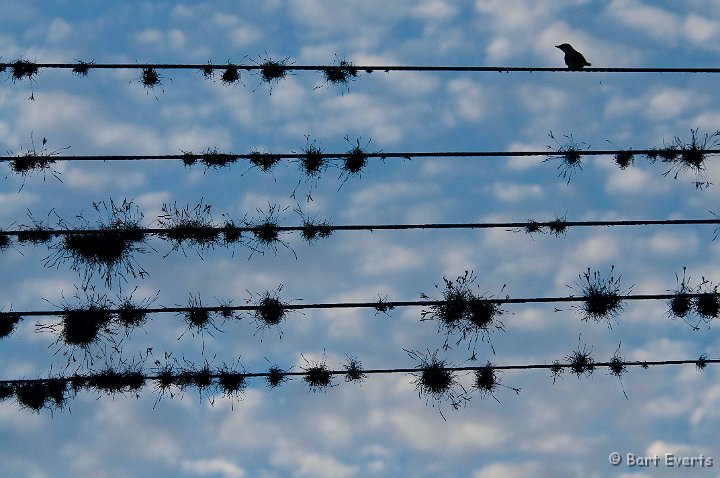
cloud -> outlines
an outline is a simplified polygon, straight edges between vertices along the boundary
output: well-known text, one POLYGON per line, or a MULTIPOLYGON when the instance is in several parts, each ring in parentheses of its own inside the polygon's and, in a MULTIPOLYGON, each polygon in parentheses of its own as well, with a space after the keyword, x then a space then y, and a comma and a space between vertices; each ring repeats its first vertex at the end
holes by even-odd
POLYGON ((491 186, 491 190, 497 199, 504 202, 516 202, 527 201, 533 198, 537 198, 543 196, 544 192, 541 186, 537 184, 523 184, 501 183, 495 183, 491 186))
POLYGON ((224 478, 242 478, 246 476, 245 470, 231 461, 226 459, 218 458, 210 458, 212 459, 188 460, 182 460, 180 463, 180 468, 183 472, 200 476, 220 476, 224 478))

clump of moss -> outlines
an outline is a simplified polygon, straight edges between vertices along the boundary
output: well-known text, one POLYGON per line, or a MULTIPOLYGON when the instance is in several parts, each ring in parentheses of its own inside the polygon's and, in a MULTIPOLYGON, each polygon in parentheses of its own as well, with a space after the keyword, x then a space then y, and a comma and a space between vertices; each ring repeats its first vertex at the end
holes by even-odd
POLYGON ((141 370, 136 367, 129 367, 119 372, 111 367, 107 367, 101 371, 87 377, 85 386, 111 395, 128 392, 136 393, 146 384, 146 379, 141 370))
POLYGON ((666 150, 658 152, 664 162, 670 164, 669 169, 664 173, 664 177, 672 173, 675 180, 680 174, 690 171, 695 175, 695 185, 697 189, 702 189, 711 185, 707 178, 706 168, 707 150, 717 148, 720 144, 720 130, 710 134, 705 134, 703 138, 698 136, 698 129, 691 129, 691 141, 685 141, 678 137, 675 137, 673 142, 666 150))
MULTIPOLYGON (((491 332, 504 330, 504 325, 498 318, 506 312, 492 297, 485 297, 475 294, 472 289, 477 277, 470 271, 465 271, 464 275, 458 277, 455 281, 451 281, 444 277, 444 290, 442 290, 442 298, 438 304, 434 304, 421 311, 421 320, 437 320, 439 329, 446 334, 445 348, 449 348, 448 341, 453 334, 460 333, 456 345, 465 340, 469 341, 469 347, 474 345, 479 338, 490 345, 494 352, 491 340, 491 332)), ((422 292, 421 299, 437 300, 422 292)), ((440 290, 440 286, 436 283, 435 288, 440 290)))
POLYGON ((615 277, 613 275, 614 266, 612 266, 608 277, 604 277, 597 271, 592 273, 589 267, 586 272, 579 276, 579 281, 576 281, 575 288, 568 286, 582 295, 583 300, 580 309, 583 313, 583 321, 592 320, 596 322, 607 321, 609 327, 611 327, 613 322, 623 310, 624 306, 622 296, 630 292, 633 287, 623 290, 620 285, 621 276, 615 277))
POLYGON ((347 356, 347 363, 343 364, 343 368, 345 369, 345 382, 361 382, 368 376, 363 372, 362 363, 355 357, 347 356))
POLYGON ((20 314, 12 312, 0 312, 0 339, 9 336, 14 330, 16 326, 23 318, 20 314))
POLYGON ((78 61, 76 66, 72 68, 72 73, 82 77, 86 77, 89 75, 89 71, 92 69, 94 62, 92 61, 88 62, 82 61, 78 61))
POLYGON ((201 155, 200 160, 208 169, 210 168, 219 169, 235 162, 239 159, 236 155, 221 153, 215 148, 211 149, 209 148, 201 155))
POLYGON ((266 57, 260 59, 263 61, 260 65, 261 80, 270 86, 270 93, 272 93, 272 87, 287 76, 288 72, 287 64, 290 57, 287 57, 278 61, 272 60, 266 53, 266 57))
POLYGON ((36 63, 32 62, 23 59, 19 59, 12 63, 11 68, 11 78, 13 82, 21 80, 25 78, 29 80, 29 81, 33 81, 39 72, 39 68, 36 63))
POLYGON ((557 167, 560 178, 567 179, 568 185, 575 170, 582 170, 582 146, 587 146, 586 143, 579 143, 574 139, 572 135, 564 135, 566 142, 561 144, 556 138, 550 130, 549 137, 556 143, 556 147, 548 146, 548 149, 558 154, 546 158, 543 162, 556 161, 560 162, 557 167))
POLYGON ((329 387, 333 386, 331 382, 332 378, 332 375, 326 365, 326 360, 324 354, 322 359, 316 361, 310 360, 303 356, 307 366, 302 368, 304 374, 303 379, 312 392, 324 391, 329 387))
MULTIPOLYGON (((355 79, 358 75, 359 69, 352 64, 352 62, 345 60, 340 60, 336 54, 335 59, 332 64, 322 69, 323 76, 326 85, 340 86, 342 95, 349 90, 349 83, 355 79)), ((321 88, 322 83, 314 88, 321 88)), ((367 74, 371 72, 371 70, 366 70, 367 74)))
POLYGON ((255 167, 259 168, 264 172, 268 172, 272 170, 276 164, 280 161, 281 157, 270 153, 261 152, 257 150, 250 151, 249 157, 250 163, 255 167))
POLYGON ((45 407, 49 398, 49 392, 47 386, 41 381, 29 381, 27 382, 19 383, 15 385, 15 395, 17 402, 23 407, 38 412, 44 407, 45 407))
POLYGON ((228 63, 227 67, 226 67, 221 76, 221 82, 225 85, 234 85, 240 81, 240 75, 238 66, 233 64, 228 63))
POLYGON ((588 351, 585 346, 581 347, 578 344, 578 348, 564 359, 569 363, 571 371, 579 377, 583 375, 590 376, 595 369, 595 361, 592 355, 592 350, 588 351))
POLYGON ((565 216, 561 217, 557 217, 552 221, 548 223, 548 227, 550 231, 550 233, 556 235, 554 236, 560 237, 566 233, 567 227, 567 221, 565 216))
POLYGON ((413 372, 415 386, 420 398, 425 398, 434 402, 433 405, 446 401, 450 402, 453 408, 457 409, 460 405, 468 400, 467 394, 464 388, 460 385, 454 372, 449 369, 453 366, 446 361, 437 358, 437 351, 424 353, 413 350, 405 350, 408 355, 418 362, 417 372, 413 372))
POLYGON ((162 205, 162 214, 157 221, 164 230, 159 235, 173 243, 172 251, 182 249, 184 253, 186 244, 195 249, 198 254, 213 248, 218 244, 221 231, 213 224, 210 205, 203 205, 202 201, 194 207, 187 206, 181 209, 177 208, 177 203, 162 205))
POLYGON ((247 386, 246 373, 243 371, 231 370, 225 364, 218 373, 218 385, 226 397, 240 397, 245 391, 247 386))
POLYGON ((46 265, 57 266, 67 260, 72 260, 71 269, 85 271, 86 284, 95 272, 100 274, 109 288, 114 278, 126 280, 126 273, 135 278, 145 276, 146 272, 138 266, 134 258, 134 254, 147 252, 142 245, 146 240, 147 236, 143 229, 142 223, 143 215, 132 201, 124 200, 120 205, 111 200, 109 206, 104 202, 94 203, 93 207, 101 217, 97 226, 98 232, 82 232, 94 226, 81 215, 76 216, 82 222, 77 233, 66 234, 60 244, 50 247, 55 251, 46 259, 46 265))
POLYGON ((286 372, 275 365, 272 365, 268 370, 266 378, 266 382, 271 389, 277 387, 288 379, 286 372))
POLYGON ((675 296, 668 301, 669 310, 668 313, 671 317, 682 318, 684 321, 692 309, 692 298, 688 295, 692 293, 692 289, 689 285, 690 278, 686 276, 686 268, 683 266, 683 274, 682 281, 676 273, 676 280, 678 283, 677 289, 672 292, 675 296))

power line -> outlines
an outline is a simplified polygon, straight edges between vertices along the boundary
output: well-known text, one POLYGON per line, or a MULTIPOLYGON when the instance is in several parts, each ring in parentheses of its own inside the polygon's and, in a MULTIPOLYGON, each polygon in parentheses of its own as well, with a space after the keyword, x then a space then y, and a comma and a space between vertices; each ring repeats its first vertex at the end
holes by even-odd
MULTIPOLYGON (((309 153, 219 153, 212 153, 190 153, 154 155, 147 154, 125 155, 52 155, 30 154, 14 156, 0 156, 0 162, 8 162, 22 160, 28 161, 33 158, 44 159, 48 162, 65 161, 108 161, 153 160, 192 160, 196 161, 209 160, 224 160, 228 162, 239 159, 257 160, 267 156, 277 159, 306 159, 309 153)), ((428 152, 361 152, 365 158, 389 159, 393 158, 402 159, 444 157, 457 157, 461 158, 482 157, 530 157, 537 156, 544 157, 565 155, 568 150, 546 150, 544 151, 450 151, 428 152)), ((666 153, 682 154, 683 149, 673 148, 658 148, 650 149, 574 150, 581 156, 615 155, 619 154, 656 155, 666 153)), ((332 153, 312 153, 314 157, 321 159, 345 159, 358 152, 334 152, 332 153)), ((702 154, 720 154, 720 149, 700 149, 702 154)))
MULTIPOLYGON (((25 311, 16 311, 0 312, 0 320, 12 320, 18 317, 56 316, 60 317, 84 312, 95 313, 99 310, 108 315, 122 314, 129 311, 148 314, 204 312, 213 313, 225 313, 237 311, 261 311, 269 306, 261 301, 257 304, 245 305, 196 306, 178 307, 141 307, 125 308, 99 307, 96 303, 87 309, 70 307, 66 309, 25 311)), ((383 299, 378 301, 368 302, 344 302, 303 304, 295 303, 273 303, 273 306, 283 310, 336 309, 348 309, 365 308, 389 310, 399 307, 430 307, 446 305, 452 302, 451 300, 420 300, 390 301, 383 299)), ((599 298, 595 296, 549 296, 547 297, 522 297, 518 298, 504 297, 483 297, 466 299, 469 302, 495 304, 564 303, 572 303, 585 302, 599 298)), ((720 298, 720 292, 710 292, 700 293, 683 292, 663 294, 612 294, 613 299, 621 301, 671 300, 677 299, 720 298)))
POLYGON ((367 65, 354 65, 350 63, 343 65, 299 65, 287 64, 287 61, 275 61, 268 59, 258 64, 210 63, 198 64, 150 63, 101 63, 87 62, 65 63, 44 63, 21 60, 13 62, 0 62, 0 69, 21 67, 25 68, 30 67, 40 69, 65 69, 85 71, 96 69, 142 69, 165 70, 223 70, 229 68, 235 68, 239 70, 251 71, 255 70, 262 71, 272 68, 276 71, 344 71, 348 70, 369 72, 412 71, 455 72, 497 72, 501 73, 518 72, 568 72, 607 73, 720 73, 720 68, 708 67, 590 67, 579 70, 572 70, 565 67, 469 66, 367 65))
POLYGON ((475 372, 472 387, 485 396, 492 395, 501 386, 519 393, 520 389, 502 384, 496 372, 507 370, 550 370, 556 379, 566 368, 578 376, 591 375, 597 368, 607 367, 612 375, 619 377, 626 373, 628 367, 640 367, 647 370, 650 366, 694 365, 701 371, 708 365, 720 363, 720 359, 710 359, 703 355, 696 359, 641 361, 625 361, 616 353, 609 362, 595 362, 590 353, 578 349, 561 361, 545 364, 496 365, 489 362, 481 366, 448 366, 447 362, 430 353, 426 356, 414 351, 407 351, 414 359, 421 361, 418 366, 410 368, 363 369, 359 360, 350 357, 343 370, 330 370, 323 361, 311 362, 306 359, 307 365, 302 371, 283 370, 275 366, 266 372, 251 372, 229 369, 213 370, 207 365, 200 369, 156 362, 156 373, 144 373, 137 365, 118 370, 109 367, 99 373, 79 374, 38 379, 0 379, 0 401, 13 397, 24 407, 38 411, 43 408, 62 407, 68 398, 70 391, 76 393, 84 389, 94 389, 99 392, 111 394, 132 392, 136 393, 152 381, 162 396, 172 388, 186 389, 190 387, 222 394, 229 397, 238 397, 246 390, 247 379, 264 378, 270 387, 275 387, 294 377, 301 377, 311 390, 318 391, 333 386, 332 377, 343 375, 347 382, 362 381, 369 375, 408 373, 415 377, 414 383, 420 395, 439 401, 448 400, 454 405, 470 400, 467 390, 462 386, 462 393, 455 390, 458 384, 455 375, 460 372, 475 372))
MULTIPOLYGON (((419 230, 436 229, 492 229, 496 228, 515 229, 524 229, 528 232, 542 232, 543 228, 561 232, 568 227, 602 227, 664 225, 720 225, 720 219, 679 219, 657 220, 644 219, 636 220, 606 220, 572 221, 559 218, 551 221, 537 221, 533 220, 504 222, 464 223, 389 224, 370 224, 336 225, 325 222, 308 224, 300 226, 286 226, 266 223, 242 226, 231 225, 195 227, 195 229, 219 234, 231 230, 239 233, 246 232, 255 233, 266 232, 269 228, 277 232, 305 232, 319 229, 328 233, 339 231, 419 230)), ((56 236, 82 235, 105 236, 109 237, 121 235, 124 233, 149 234, 165 237, 173 233, 173 227, 163 228, 128 228, 118 227, 94 229, 79 228, 75 229, 58 229, 41 227, 16 230, 0 230, 0 235, 22 237, 33 233, 49 237, 56 236)))

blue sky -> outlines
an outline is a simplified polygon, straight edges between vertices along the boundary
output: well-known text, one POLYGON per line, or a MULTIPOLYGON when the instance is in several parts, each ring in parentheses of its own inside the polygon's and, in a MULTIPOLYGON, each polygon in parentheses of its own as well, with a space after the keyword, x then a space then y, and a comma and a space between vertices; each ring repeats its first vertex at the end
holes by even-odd
MULTIPOLYGON (((609 453, 720 457, 716 438, 719 392, 716 366, 633 369, 619 380, 602 369, 579 379, 567 372, 555 382, 548 371, 507 371, 501 381, 522 391, 499 388, 492 399, 477 395, 460 410, 417 397, 412 375, 372 376, 361 384, 346 384, 340 376, 326 393, 313 393, 298 379, 272 390, 253 380, 241 400, 202 396, 192 389, 163 400, 148 386, 138 397, 80 392, 63 411, 32 413, 11 400, 0 403, 0 472, 3 476, 58 477, 208 476, 213 477, 356 477, 674 476, 676 469, 610 467, 609 453)), ((345 89, 325 84, 319 72, 296 72, 269 88, 257 75, 243 73, 241 84, 229 87, 193 71, 162 71, 163 85, 147 92, 133 70, 91 71, 88 78, 43 69, 34 81, 0 81, 0 149, 18 154, 47 137, 47 148, 75 154, 173 154, 183 151, 300 151, 308 135, 328 152, 349 150, 356 140, 373 151, 545 150, 567 134, 587 148, 645 148, 720 129, 720 103, 715 76, 678 74, 526 73, 363 73, 345 89)), ((293 64, 326 64, 343 58, 356 64, 564 66, 558 43, 573 43, 595 67, 715 67, 720 49, 720 2, 715 0, 667 1, 508 0, 181 2, 4 1, 0 1, 0 55, 2 60, 215 63, 288 59, 293 64)), ((73 225, 78 212, 94 222, 93 202, 132 199, 154 228, 163 204, 209 204, 215 219, 253 217, 279 204, 281 224, 300 224, 294 208, 336 224, 554 220, 707 218, 717 211, 720 184, 697 190, 692 175, 662 177, 667 168, 638 158, 632 167, 621 171, 609 157, 591 157, 566 183, 552 164, 535 158, 372 160, 360 176, 342 182, 338 168, 325 171, 306 202, 297 166, 283 161, 269 175, 240 163, 224 169, 185 168, 180 162, 56 163, 61 182, 48 173, 22 178, 8 171, 0 190, 0 226, 6 229, 38 219, 53 222, 52 210, 73 225)), ((571 228, 564 237, 508 231, 339 232, 311 246, 292 234, 283 237, 288 246, 262 254, 219 248, 200 257, 193 250, 171 252, 169 243, 151 239, 154 250, 136 257, 149 276, 106 289, 101 278, 90 281, 98 293, 155 297, 157 306, 186 305, 190 293, 212 306, 225 299, 237 304, 281 285, 283 300, 319 302, 420 299, 420 293, 437 294, 434 285, 473 269, 480 292, 518 297, 565 295, 586 269, 615 273, 635 293, 662 293, 675 288, 685 266, 693 287, 703 278, 720 282, 720 249, 712 227, 571 228)), ((272 364, 297 370, 324 356, 331 369, 355 355, 366 368, 415 367, 404 349, 437 350, 444 339, 433 322, 420 320, 420 308, 407 308, 376 316, 372 310, 311 310, 290 317, 280 328, 257 333, 251 320, 224 323, 212 335, 192 336, 179 316, 157 316, 122 342, 128 361, 154 351, 146 366, 167 352, 180 361, 241 364, 249 371, 264 371, 272 364)), ((585 344, 597 361, 609 359, 618 348, 628 361, 718 357, 715 324, 695 330, 682 321, 668 319, 664 302, 629 302, 612 327, 584 321, 572 306, 555 313, 552 304, 508 305, 504 332, 475 348, 479 360, 502 364, 552 363, 585 344)), ((44 268, 45 246, 17 246, 1 253, 0 304, 5 310, 37 310, 72 302, 83 277, 66 264, 44 268)), ((3 378, 40 377, 63 370, 66 360, 50 332, 36 332, 36 320, 26 319, 0 346, 0 373, 3 378)), ((470 353, 464 344, 438 354, 456 364, 467 363, 470 353)), ((707 163, 708 181, 720 182, 720 170, 712 160, 707 163)), ((688 476, 714 476, 715 468, 689 471, 688 476)))

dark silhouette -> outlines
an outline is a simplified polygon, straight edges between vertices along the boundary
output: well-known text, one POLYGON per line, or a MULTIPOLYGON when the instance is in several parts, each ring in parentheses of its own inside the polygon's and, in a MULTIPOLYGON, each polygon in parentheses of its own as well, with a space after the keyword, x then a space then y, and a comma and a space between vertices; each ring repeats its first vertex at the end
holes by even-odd
POLYGON ((556 48, 558 48, 564 52, 564 59, 565 63, 570 70, 579 70, 586 66, 591 66, 591 65, 580 52, 576 51, 570 44, 564 43, 560 45, 556 45, 556 48))

